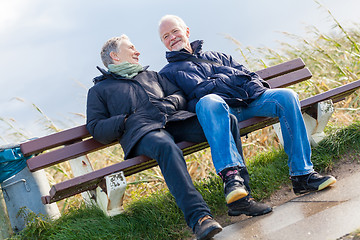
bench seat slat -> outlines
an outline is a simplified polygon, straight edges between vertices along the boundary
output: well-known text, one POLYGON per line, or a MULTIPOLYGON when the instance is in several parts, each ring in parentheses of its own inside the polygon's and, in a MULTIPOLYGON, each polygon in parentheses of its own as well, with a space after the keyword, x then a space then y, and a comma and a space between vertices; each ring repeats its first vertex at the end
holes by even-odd
POLYGON ((80 126, 76 127, 56 133, 43 137, 26 142, 21 144, 20 146, 22 153, 26 156, 39 153, 45 150, 63 145, 77 141, 90 136, 90 135, 84 124, 80 126))
POLYGON ((334 101, 332 102, 337 102, 342 99, 356 91, 360 86, 360 80, 358 80, 341 86, 322 93, 316 95, 308 98, 302 101, 302 107, 305 108, 312 107, 310 106, 314 103, 319 102, 326 100, 331 99, 334 101))
MULTIPOLYGON (((77 194, 82 192, 95 189, 104 177, 105 176, 121 171, 123 171, 125 176, 129 176, 135 173, 157 166, 157 162, 154 160, 142 155, 137 157, 133 158, 108 166, 87 174, 70 179, 54 185, 53 186, 50 191, 50 198, 48 197, 46 198, 50 203, 55 202, 60 200, 77 194)), ((181 142, 177 144, 183 151, 185 155, 198 151, 207 147, 208 145, 207 143, 203 143, 197 144, 189 142, 181 142)))

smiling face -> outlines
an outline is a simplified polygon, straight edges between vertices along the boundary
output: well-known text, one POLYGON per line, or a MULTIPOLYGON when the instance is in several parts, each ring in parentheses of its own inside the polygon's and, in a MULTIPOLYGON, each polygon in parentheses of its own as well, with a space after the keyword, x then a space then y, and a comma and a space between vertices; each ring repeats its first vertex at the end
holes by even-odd
POLYGON ((192 53, 192 51, 189 40, 190 33, 189 28, 185 26, 181 26, 181 25, 176 19, 172 18, 168 18, 164 20, 160 24, 159 28, 159 32, 161 40, 167 49, 171 51, 178 51, 184 48, 185 49, 191 53, 192 53))
POLYGON ((139 64, 139 57, 140 53, 136 50, 135 46, 127 39, 122 39, 119 47, 117 52, 111 52, 110 55, 114 62, 114 64, 118 64, 124 62, 128 62, 134 64, 139 64))

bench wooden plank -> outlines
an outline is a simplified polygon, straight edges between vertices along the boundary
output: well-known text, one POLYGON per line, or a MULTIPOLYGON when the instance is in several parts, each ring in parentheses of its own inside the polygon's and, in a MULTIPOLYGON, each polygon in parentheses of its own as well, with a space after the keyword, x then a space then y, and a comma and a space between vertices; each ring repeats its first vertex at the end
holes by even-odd
MULTIPOLYGON (((86 191, 95 189, 100 183, 105 176, 121 171, 123 171, 125 176, 129 176, 135 173, 157 166, 157 161, 142 155, 137 157, 126 160, 81 176, 73 178, 69 180, 53 185, 50 191, 50 196, 46 196, 42 199, 47 203, 55 202, 60 200, 77 194, 86 191)), ((208 143, 203 143, 197 144, 189 142, 181 142, 177 144, 179 148, 183 150, 184 156, 189 154, 208 147, 208 143)))
POLYGON ((330 99, 332 99, 333 102, 337 102, 343 99, 354 92, 359 88, 360 88, 360 80, 358 80, 341 86, 322 93, 316 95, 308 98, 302 101, 302 106, 305 110, 310 107, 315 102, 321 102, 330 99))
POLYGON ((290 72, 298 70, 305 67, 305 64, 301 58, 296 58, 298 59, 291 60, 287 62, 282 63, 262 70, 256 71, 256 72, 261 78, 265 80, 289 73, 290 72))
POLYGON ((57 147, 63 145, 69 144, 87 137, 91 137, 85 125, 80 126, 76 127, 56 133, 43 137, 26 142, 21 144, 20 148, 25 157, 34 154, 36 154, 48 149, 57 147))
POLYGON ((300 82, 310 79, 312 76, 312 75, 309 69, 305 68, 298 70, 278 77, 267 80, 267 81, 271 87, 272 88, 284 88, 288 86, 293 85, 300 82))
POLYGON ((90 153, 107 147, 115 144, 119 142, 114 142, 111 144, 105 145, 99 142, 92 138, 90 138, 83 141, 77 142, 73 144, 45 153, 39 155, 31 158, 27 160, 27 165, 30 171, 36 171, 68 160, 90 153))
MULTIPOLYGON (((347 84, 320 94, 316 95, 300 101, 302 112, 306 112, 316 103, 331 99, 333 102, 337 102, 340 100, 356 91, 360 86, 360 80, 356 80, 358 81, 352 82, 347 84)), ((240 133, 242 136, 254 131, 271 125, 278 122, 278 118, 258 117, 253 117, 255 118, 248 119, 239 123, 240 133)))

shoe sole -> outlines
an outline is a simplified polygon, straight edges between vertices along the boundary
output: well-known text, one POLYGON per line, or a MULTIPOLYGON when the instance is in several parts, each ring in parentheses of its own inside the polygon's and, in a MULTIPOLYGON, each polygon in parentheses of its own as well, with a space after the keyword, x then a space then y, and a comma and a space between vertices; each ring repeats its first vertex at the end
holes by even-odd
POLYGON ((244 189, 238 189, 231 192, 231 193, 227 195, 226 199, 226 203, 229 204, 234 202, 247 196, 248 194, 248 192, 244 189))
POLYGON ((216 228, 212 229, 211 231, 208 232, 210 233, 204 234, 206 235, 200 238, 197 238, 197 240, 208 240, 212 238, 214 236, 222 231, 222 228, 216 228))
POLYGON ((318 189, 318 191, 322 190, 331 185, 335 183, 336 183, 336 179, 333 177, 330 178, 323 183, 321 184, 320 185, 318 189))
POLYGON ((309 189, 305 189, 297 190, 294 189, 294 193, 297 195, 299 195, 307 193, 316 191, 320 191, 326 188, 335 183, 336 183, 336 179, 333 177, 330 178, 321 184, 319 185, 318 189, 313 190, 309 189))
POLYGON ((247 216, 252 216, 252 217, 264 215, 268 213, 272 212, 272 208, 268 208, 264 210, 265 211, 253 213, 249 213, 241 211, 235 211, 229 210, 228 213, 229 216, 238 216, 242 214, 245 214, 247 216))

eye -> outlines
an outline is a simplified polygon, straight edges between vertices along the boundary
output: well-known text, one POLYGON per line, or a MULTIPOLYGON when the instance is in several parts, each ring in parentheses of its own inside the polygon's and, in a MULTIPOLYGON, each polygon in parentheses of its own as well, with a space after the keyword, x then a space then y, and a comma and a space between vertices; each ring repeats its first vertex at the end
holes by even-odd
POLYGON ((163 37, 164 40, 168 38, 168 35, 166 35, 164 36, 163 37))

